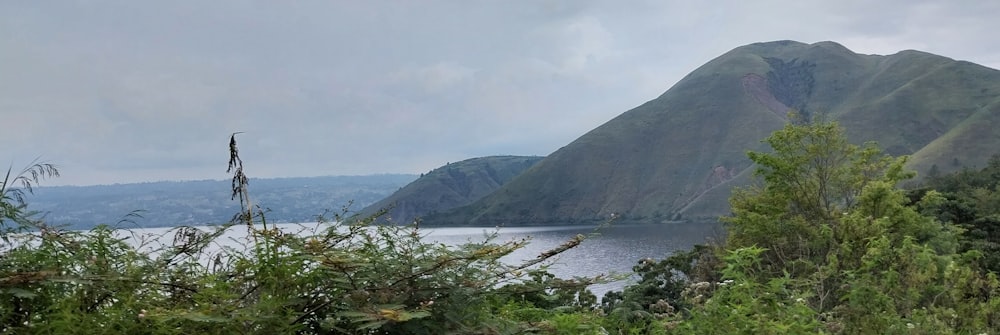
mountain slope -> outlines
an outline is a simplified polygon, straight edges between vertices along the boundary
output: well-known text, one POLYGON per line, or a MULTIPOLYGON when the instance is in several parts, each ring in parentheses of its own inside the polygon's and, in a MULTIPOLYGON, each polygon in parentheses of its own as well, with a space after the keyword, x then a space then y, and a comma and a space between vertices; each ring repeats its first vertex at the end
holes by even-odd
POLYGON ((1000 71, 919 51, 905 51, 889 56, 859 55, 834 42, 807 44, 791 41, 752 44, 734 49, 696 69, 662 95, 615 118, 575 140, 491 194, 470 205, 426 218, 429 224, 536 224, 602 221, 613 215, 629 221, 659 222, 683 218, 712 217, 728 213, 727 199, 733 186, 749 183, 752 167, 744 152, 767 148, 759 141, 785 123, 788 111, 793 109, 808 117, 820 116, 840 121, 851 138, 858 142, 873 140, 893 155, 914 155, 910 165, 921 173, 935 165, 943 172, 965 166, 983 165, 991 154, 1000 152, 1000 136, 988 126, 1000 121, 1000 71))
POLYGON ((389 209, 388 213, 380 219, 397 223, 410 223, 415 219, 431 213, 445 211, 471 203, 494 191, 544 158, 533 156, 492 156, 471 159, 449 164, 431 171, 384 199, 369 206, 361 211, 360 215, 371 215, 382 209, 389 209))

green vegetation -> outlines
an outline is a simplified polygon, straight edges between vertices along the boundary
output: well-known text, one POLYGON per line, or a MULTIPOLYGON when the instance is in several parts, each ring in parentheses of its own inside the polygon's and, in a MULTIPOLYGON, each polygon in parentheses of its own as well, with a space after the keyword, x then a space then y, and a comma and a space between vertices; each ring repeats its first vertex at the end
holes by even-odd
MULTIPOLYGON (((902 169, 907 159, 885 156, 874 144, 850 145, 838 124, 821 122, 800 125, 789 124, 766 139, 772 151, 749 153, 761 182, 738 190, 731 198, 733 215, 725 218, 729 233, 725 244, 694 249, 659 262, 645 261, 637 270, 643 280, 624 290, 627 298, 639 288, 654 295, 634 295, 604 309, 627 309, 628 315, 643 316, 676 334, 990 334, 1000 332, 1000 282, 990 263, 998 256, 997 250, 983 247, 996 242, 995 224, 990 222, 997 189, 976 188, 968 192, 938 191, 928 188, 908 193, 895 186, 913 174, 902 169), (969 214, 968 207, 977 210, 967 218, 971 224, 937 219, 969 214), (646 302, 629 307, 628 302, 646 302), (658 304, 647 304, 659 298, 658 304)), ((966 185, 995 186, 1000 177, 992 162, 990 168, 931 179, 930 185, 950 185, 959 180, 966 185)))
MULTIPOLYGON (((816 331, 859 333, 904 333, 918 329, 924 333, 978 333, 997 329, 1000 318, 1000 292, 996 275, 977 272, 979 251, 959 253, 958 247, 960 228, 924 214, 895 186, 913 175, 903 170, 905 158, 884 157, 872 143, 859 147, 847 143, 841 129, 835 123, 818 123, 805 126, 787 126, 767 139, 774 151, 770 153, 749 153, 765 185, 740 190, 733 195, 733 216, 728 218, 730 233, 725 252, 729 256, 723 278, 768 288, 754 291, 753 302, 785 302, 775 312, 761 319, 746 320, 748 328, 768 324, 805 326, 795 320, 823 321, 810 326, 816 331), (786 297, 775 300, 767 292, 777 290, 786 297)), ((928 192, 916 202, 926 207, 942 202, 939 192, 928 192)), ((716 299, 713 303, 729 303, 716 299)))
POLYGON ((967 169, 948 175, 930 175, 922 186, 912 191, 909 196, 913 199, 922 197, 931 192, 939 193, 939 201, 931 203, 918 203, 922 212, 935 216, 940 222, 950 222, 964 229, 965 233, 961 236, 959 250, 963 252, 978 251, 984 253, 980 263, 984 271, 1000 272, 1000 154, 991 158, 986 167, 979 170, 967 169))
POLYGON ((108 226, 100 226, 86 233, 62 230, 44 223, 25 210, 22 193, 41 178, 58 174, 52 166, 37 165, 10 181, 23 183, 24 188, 8 188, 8 181, 3 184, 3 230, 2 256, 0 260, 0 334, 119 334, 364 334, 521 333, 534 329, 556 333, 574 333, 586 329, 597 329, 595 317, 588 313, 573 314, 596 302, 596 297, 579 292, 597 278, 558 279, 546 274, 546 260, 582 242, 583 235, 522 265, 500 263, 499 258, 523 246, 527 241, 496 242, 493 235, 480 242, 451 247, 421 241, 421 232, 417 226, 371 226, 374 217, 334 217, 334 224, 321 219, 315 229, 294 234, 279 231, 266 221, 265 211, 253 204, 234 140, 231 146, 232 196, 239 199, 242 209, 233 222, 206 233, 190 227, 176 228, 173 244, 149 252, 128 243, 108 226), (227 248, 209 255, 209 247, 227 229, 248 229, 244 249, 227 248), (540 309, 527 301, 547 302, 551 306, 577 306, 556 310, 540 309))
MULTIPOLYGON (((378 219, 378 223, 391 222, 397 224, 409 224, 428 215, 442 212, 471 203, 496 190, 544 158, 537 156, 489 156, 469 159, 440 167, 431 171, 387 197, 361 210, 359 215, 372 215, 388 207, 388 213, 378 219)), ((430 225, 434 221, 428 221, 430 225)))
POLYGON ((839 122, 854 145, 876 140, 888 155, 910 155, 906 167, 924 176, 935 163, 944 174, 966 167, 984 167, 989 156, 1000 152, 1000 98, 1000 71, 915 50, 885 56, 857 54, 832 41, 807 44, 791 41, 778 41, 740 46, 700 66, 661 95, 618 116, 547 156, 537 165, 471 205, 425 219, 449 225, 542 224, 596 223, 615 215, 620 222, 659 223, 677 220, 712 219, 729 213, 728 198, 733 189, 752 182, 753 163, 744 152, 766 150, 761 140, 787 122, 785 115, 789 109, 839 122))
POLYGON ((243 211, 233 223, 208 233, 179 227, 173 244, 152 253, 133 248, 105 225, 86 233, 66 232, 46 225, 24 210, 23 193, 41 178, 58 173, 48 165, 36 165, 12 180, 22 182, 23 188, 2 187, 4 241, 0 263, 0 333, 261 334, 990 334, 1000 333, 1000 284, 995 267, 1000 158, 994 158, 987 168, 931 177, 923 188, 906 192, 897 186, 914 175, 904 169, 908 158, 887 156, 875 144, 849 144, 842 128, 832 122, 792 122, 764 140, 771 150, 750 152, 757 183, 739 189, 731 198, 732 215, 726 217, 728 238, 718 245, 702 246, 660 260, 640 259, 633 270, 638 281, 599 300, 585 288, 603 278, 558 279, 544 270, 546 260, 583 242, 581 235, 525 264, 506 264, 498 260, 528 241, 497 242, 493 239, 452 247, 422 242, 419 226, 371 225, 375 217, 333 217, 336 221, 299 234, 286 234, 269 227, 263 210, 252 204, 237 155, 232 196, 239 198, 243 211), (248 229, 247 248, 206 255, 206 248, 224 229, 248 229))

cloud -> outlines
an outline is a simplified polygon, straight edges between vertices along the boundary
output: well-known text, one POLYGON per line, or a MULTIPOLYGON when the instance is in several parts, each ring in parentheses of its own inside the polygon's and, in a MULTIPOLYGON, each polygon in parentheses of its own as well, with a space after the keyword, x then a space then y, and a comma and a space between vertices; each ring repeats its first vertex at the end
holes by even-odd
POLYGON ((427 171, 446 162, 493 154, 548 154, 617 115, 662 93, 690 71, 736 46, 765 40, 837 41, 860 53, 884 53, 913 48, 996 67, 1000 64, 1000 47, 988 39, 999 27, 992 15, 1000 5, 987 1, 961 4, 925 1, 760 2, 584 1, 480 2, 476 1, 367 2, 254 2, 232 1, 147 3, 100 1, 0 3, 0 105, 1 141, 8 144, 0 158, 25 163, 38 155, 64 166, 64 177, 54 183, 85 184, 150 180, 221 178, 229 132, 246 131, 240 138, 249 173, 262 177, 427 171))
POLYGON ((421 96, 441 95, 461 88, 465 85, 469 84, 477 70, 452 62, 442 61, 430 65, 406 67, 390 74, 383 84, 392 89, 417 89, 413 92, 403 93, 421 96))
POLYGON ((563 75, 574 75, 585 71, 589 67, 613 55, 615 51, 612 44, 614 43, 612 34, 605 28, 598 18, 591 16, 577 16, 554 22, 541 28, 537 33, 540 40, 538 44, 541 50, 534 50, 544 61, 552 66, 555 73, 563 75))

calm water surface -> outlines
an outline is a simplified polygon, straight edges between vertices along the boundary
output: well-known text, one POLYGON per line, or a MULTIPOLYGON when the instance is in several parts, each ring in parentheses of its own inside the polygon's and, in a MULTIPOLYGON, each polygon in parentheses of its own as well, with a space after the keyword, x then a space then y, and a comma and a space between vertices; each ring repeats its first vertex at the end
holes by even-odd
MULTIPOLYGON (((661 225, 632 225, 612 226, 598 230, 598 235, 588 239, 578 246, 559 255, 549 271, 561 278, 569 278, 573 276, 595 276, 600 274, 621 273, 630 273, 633 265, 643 258, 661 259, 678 250, 686 250, 697 244, 704 243, 707 238, 719 239, 723 236, 721 226, 713 223, 676 223, 661 225)), ((504 259, 518 265, 523 261, 533 259, 538 255, 563 243, 577 234, 587 234, 594 232, 593 228, 574 226, 551 226, 547 227, 530 227, 500 228, 499 241, 530 237, 530 244, 504 259)), ((427 237, 446 244, 456 244, 482 237, 486 232, 492 232, 494 228, 433 228, 427 237)), ((621 289, 627 282, 617 282, 590 287, 600 298, 606 291, 621 289)))
MULTIPOLYGON (((596 230, 597 235, 587 239, 582 244, 559 255, 549 271, 561 278, 570 278, 574 276, 595 276, 600 274, 629 273, 633 265, 643 258, 661 259, 678 250, 685 250, 708 239, 721 239, 723 235, 721 226, 717 223, 672 223, 659 225, 613 225, 596 230)), ((547 226, 543 227, 500 227, 497 242, 529 238, 530 244, 503 259, 516 265, 534 258, 541 253, 560 245, 578 234, 588 235, 595 232, 594 227, 568 226, 547 226)), ((493 228, 458 227, 454 228, 421 228, 426 240, 451 245, 483 241, 485 236, 497 230, 493 228)), ((173 236, 170 228, 133 229, 134 240, 144 237, 148 246, 169 243, 173 236), (159 242, 148 242, 155 236, 162 236, 159 242)), ((236 245, 247 235, 245 229, 234 228, 227 232, 219 241, 236 245)), ((591 286, 592 291, 600 297, 607 291, 621 289, 628 281, 591 286)), ((279 224, 287 233, 314 229, 317 224, 279 224)))

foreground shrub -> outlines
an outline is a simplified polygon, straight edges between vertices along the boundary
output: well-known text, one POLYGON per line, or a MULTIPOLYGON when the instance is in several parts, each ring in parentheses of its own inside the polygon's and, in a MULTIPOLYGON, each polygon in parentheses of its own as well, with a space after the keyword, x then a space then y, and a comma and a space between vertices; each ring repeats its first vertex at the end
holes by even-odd
MULTIPOLYGON (((3 243, 0 247, 0 334, 432 334, 567 333, 568 329, 599 329, 575 326, 596 316, 588 311, 597 299, 585 289, 594 278, 559 279, 545 273, 546 260, 583 242, 581 235, 525 264, 510 265, 499 259, 528 244, 527 240, 497 241, 495 232, 478 242, 451 246, 425 241, 418 226, 372 226, 375 217, 348 217, 346 208, 330 222, 321 217, 313 228, 294 233, 284 232, 267 223, 264 211, 252 205, 233 137, 230 144, 234 199, 238 197, 244 209, 228 224, 204 231, 190 227, 174 228, 172 242, 153 248, 139 237, 102 225, 88 232, 65 231, 45 224, 24 209, 23 191, 44 176, 58 173, 41 165, 12 180, 25 182, 25 189, 2 188, 3 243), (563 304, 572 310, 544 314, 543 319, 508 317, 499 312, 509 302, 531 298, 553 311, 563 304), (247 234, 240 247, 221 247, 223 232, 246 228, 247 234)), ((519 310, 535 308, 524 302, 519 310)))

